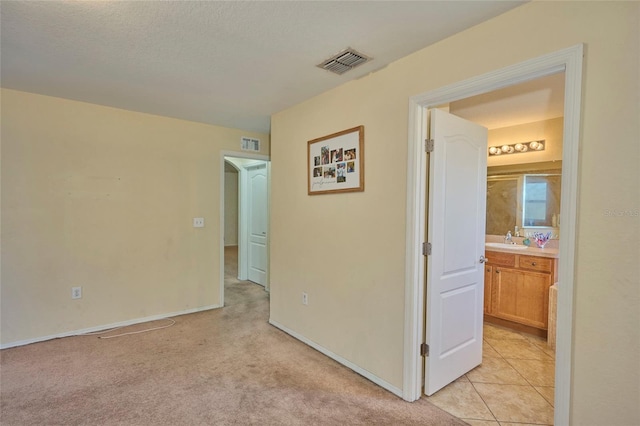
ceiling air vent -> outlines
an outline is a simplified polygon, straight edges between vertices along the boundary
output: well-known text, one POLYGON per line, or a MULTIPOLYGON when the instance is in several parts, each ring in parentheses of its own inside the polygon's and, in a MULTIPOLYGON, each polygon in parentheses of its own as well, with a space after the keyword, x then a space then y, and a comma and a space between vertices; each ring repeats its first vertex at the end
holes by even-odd
POLYGON ((328 59, 317 65, 318 67, 340 75, 373 59, 350 48, 347 49, 328 59))

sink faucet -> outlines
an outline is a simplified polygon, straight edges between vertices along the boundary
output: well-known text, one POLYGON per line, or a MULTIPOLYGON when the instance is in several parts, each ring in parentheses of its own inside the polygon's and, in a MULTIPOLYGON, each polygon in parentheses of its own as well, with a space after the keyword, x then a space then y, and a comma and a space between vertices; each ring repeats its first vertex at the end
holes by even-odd
POLYGON ((505 244, 513 244, 512 238, 511 231, 509 230, 506 235, 504 239, 505 244))

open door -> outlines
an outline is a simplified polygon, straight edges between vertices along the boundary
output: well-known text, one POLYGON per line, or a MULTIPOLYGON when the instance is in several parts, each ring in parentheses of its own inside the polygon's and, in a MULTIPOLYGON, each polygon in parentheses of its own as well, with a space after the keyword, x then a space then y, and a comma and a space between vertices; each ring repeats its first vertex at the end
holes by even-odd
POLYGON ((427 396, 432 394, 480 364, 482 359, 483 302, 484 282, 484 256, 486 199, 487 129, 483 127, 440 110, 430 110, 430 135, 434 147, 429 156, 428 208, 427 239, 431 244, 431 254, 427 256, 426 279, 426 312, 425 341, 428 349, 424 367, 424 391, 427 396))
POLYGON ((267 241, 268 189, 267 167, 265 162, 260 164, 247 167, 247 185, 248 215, 248 279, 265 287, 267 274, 267 241))

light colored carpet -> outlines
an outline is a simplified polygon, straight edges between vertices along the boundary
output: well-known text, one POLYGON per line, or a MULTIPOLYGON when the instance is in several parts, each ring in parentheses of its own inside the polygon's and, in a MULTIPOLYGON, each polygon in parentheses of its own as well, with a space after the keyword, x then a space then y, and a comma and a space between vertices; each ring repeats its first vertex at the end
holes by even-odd
MULTIPOLYGON (((222 309, 175 317, 176 324, 170 328, 112 339, 99 339, 95 336, 79 336, 53 340, 1 351, 0 424, 5 425, 382 425, 460 425, 464 423, 423 400, 407 403, 355 373, 268 324, 268 295, 257 285, 236 280, 232 271, 225 287, 227 305, 222 309)), ((167 322, 131 326, 123 331, 131 331, 167 322)))

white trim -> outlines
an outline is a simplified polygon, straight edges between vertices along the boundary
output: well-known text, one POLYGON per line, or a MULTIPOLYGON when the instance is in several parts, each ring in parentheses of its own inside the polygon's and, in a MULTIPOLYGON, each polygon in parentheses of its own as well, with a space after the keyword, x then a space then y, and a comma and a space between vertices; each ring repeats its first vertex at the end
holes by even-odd
POLYGON ((401 389, 394 386, 379 377, 334 353, 301 335, 291 330, 277 322, 270 319, 268 323, 297 339, 330 358, 345 366, 379 386, 400 397, 402 397, 403 393, 401 389))
POLYGON ((230 151, 224 150, 220 152, 223 158, 226 156, 231 157, 251 159, 267 161, 270 161, 270 156, 268 155, 259 154, 241 151, 230 151))
POLYGON ((565 93, 562 170, 562 181, 561 208, 563 219, 563 229, 559 244, 559 286, 558 293, 555 378, 554 425, 571 424, 570 410, 571 396, 573 345, 573 333, 575 273, 575 263, 577 242, 578 200, 579 179, 578 175, 579 165, 579 147, 581 123, 582 89, 583 55, 583 45, 579 45, 574 48, 573 54, 567 54, 565 73, 565 93))
POLYGON ((402 397, 409 402, 421 397, 422 371, 418 349, 423 337, 424 299, 424 261, 419 254, 425 223, 424 201, 426 196, 424 179, 426 164, 422 141, 426 134, 424 111, 428 108, 560 72, 565 71, 565 91, 562 189, 561 201, 563 221, 563 236, 560 240, 559 279, 556 357, 555 408, 554 424, 570 424, 571 368, 572 349, 574 276, 577 220, 578 172, 578 157, 580 134, 583 45, 579 44, 559 51, 412 97, 409 101, 409 120, 407 196, 405 311, 404 380, 402 397))
POLYGON ((221 308, 223 306, 217 305, 208 306, 163 314, 161 314, 135 319, 109 324, 77 330, 46 336, 18 341, 5 344, 0 346, 0 349, 4 349, 26 345, 59 338, 78 336, 89 333, 97 332, 119 327, 123 327, 167 318, 210 310, 221 308))
POLYGON ((237 279, 243 281, 247 280, 248 276, 248 252, 247 215, 247 199, 246 195, 247 179, 247 171, 245 167, 240 167, 238 181, 238 189, 239 193, 238 198, 238 254, 237 279))
POLYGON ((422 327, 416 319, 422 315, 422 309, 418 301, 424 300, 424 285, 417 286, 413 284, 421 282, 425 272, 425 264, 422 260, 421 245, 426 237, 424 214, 426 203, 426 169, 425 153, 422 149, 427 132, 426 125, 426 110, 409 102, 409 151, 407 171, 407 199, 406 228, 405 303, 404 357, 403 378, 403 399, 410 402, 417 400, 421 395, 422 380, 414 372, 422 370, 422 360, 418 349, 422 341, 422 327))

